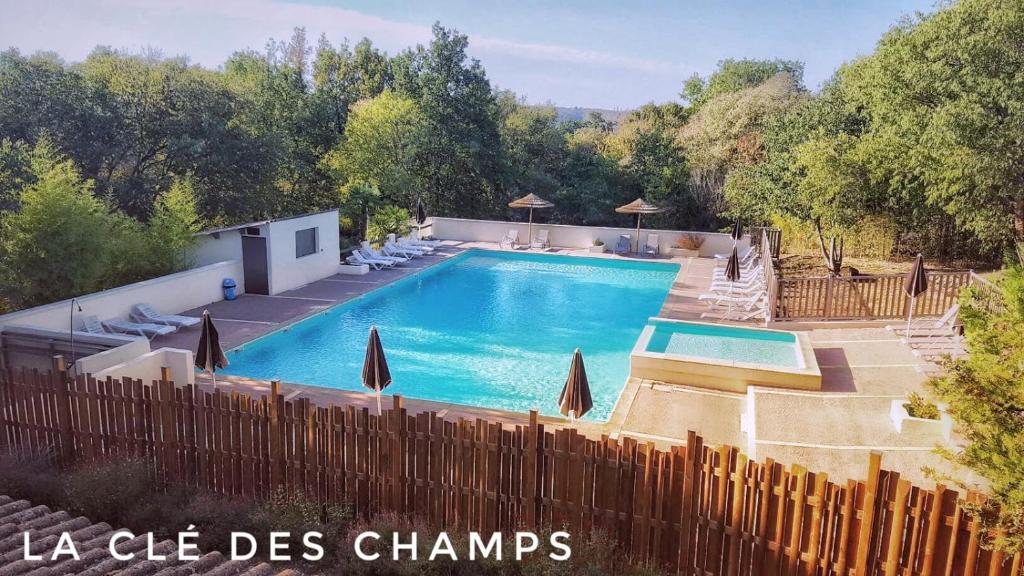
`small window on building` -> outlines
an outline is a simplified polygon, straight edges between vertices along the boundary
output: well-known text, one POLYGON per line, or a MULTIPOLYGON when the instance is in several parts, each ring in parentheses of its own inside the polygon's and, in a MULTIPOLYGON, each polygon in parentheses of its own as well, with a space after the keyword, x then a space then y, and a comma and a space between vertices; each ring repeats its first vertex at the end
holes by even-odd
POLYGON ((308 228, 310 229, 299 230, 295 232, 296 248, 296 258, 300 258, 317 252, 317 228, 308 228))

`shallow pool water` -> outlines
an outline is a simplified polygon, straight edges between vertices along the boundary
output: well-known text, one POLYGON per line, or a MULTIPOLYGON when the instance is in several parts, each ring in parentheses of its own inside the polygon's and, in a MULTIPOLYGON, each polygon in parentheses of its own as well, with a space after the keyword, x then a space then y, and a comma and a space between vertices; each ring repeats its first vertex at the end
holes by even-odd
POLYGON ((521 411, 537 408, 542 414, 557 415, 557 400, 576 347, 582 348, 595 406, 586 419, 606 420, 629 374, 629 353, 649 318, 658 314, 679 269, 677 264, 473 250, 229 352, 228 374, 364 391, 359 382, 369 327, 377 326, 395 383, 386 391, 409 397, 521 411))
POLYGON ((789 368, 803 367, 794 333, 740 327, 683 322, 654 322, 655 329, 645 350, 651 352, 698 357, 721 361, 754 363, 789 368))

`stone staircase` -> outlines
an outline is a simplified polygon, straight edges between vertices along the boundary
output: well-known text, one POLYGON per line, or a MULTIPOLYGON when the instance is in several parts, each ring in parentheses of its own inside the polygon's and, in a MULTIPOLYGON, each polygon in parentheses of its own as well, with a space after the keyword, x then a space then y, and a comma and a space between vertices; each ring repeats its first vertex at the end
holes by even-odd
POLYGON ((118 543, 118 551, 139 553, 134 559, 123 561, 112 558, 108 550, 109 539, 117 531, 105 523, 94 523, 83 517, 73 517, 65 511, 53 511, 45 506, 34 506, 26 500, 15 500, 0 494, 0 576, 61 576, 65 575, 98 576, 115 574, 119 576, 301 576, 293 569, 279 570, 264 562, 252 561, 233 561, 219 552, 208 553, 195 560, 181 560, 178 554, 176 543, 168 540, 154 544, 154 553, 167 556, 167 560, 151 561, 146 559, 147 536, 143 535, 118 543), (69 532, 79 554, 79 560, 62 558, 53 563, 49 558, 63 532, 69 532), (44 560, 24 561, 24 532, 30 532, 32 554, 42 554, 44 560))

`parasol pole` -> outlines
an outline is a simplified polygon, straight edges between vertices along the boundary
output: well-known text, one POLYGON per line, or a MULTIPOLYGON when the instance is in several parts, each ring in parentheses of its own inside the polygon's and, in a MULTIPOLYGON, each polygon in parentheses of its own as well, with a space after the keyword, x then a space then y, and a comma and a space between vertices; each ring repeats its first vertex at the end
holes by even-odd
POLYGON ((910 305, 909 307, 907 324, 905 334, 905 338, 909 344, 910 339, 910 333, 913 315, 913 312, 916 300, 917 284, 918 277, 915 273, 911 293, 912 293, 910 305))
POLYGON ((532 217, 533 207, 531 204, 529 211, 529 222, 528 233, 527 244, 528 248, 532 246, 532 217))
POLYGON ((636 232, 637 237, 636 241, 637 243, 635 252, 639 255, 640 230, 641 221, 642 213, 638 212, 637 215, 637 234, 636 232))
POLYGON ((382 415, 381 392, 379 384, 375 385, 377 406, 378 408, 378 416, 382 415))

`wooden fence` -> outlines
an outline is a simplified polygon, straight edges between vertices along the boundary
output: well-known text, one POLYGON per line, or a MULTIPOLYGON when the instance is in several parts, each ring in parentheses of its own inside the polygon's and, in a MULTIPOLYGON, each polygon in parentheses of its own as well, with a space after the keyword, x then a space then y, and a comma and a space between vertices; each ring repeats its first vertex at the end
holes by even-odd
MULTIPOLYGON (((775 320, 813 320, 894 319, 907 318, 910 302, 902 287, 905 276, 898 274, 843 277, 834 276, 798 278, 779 277, 775 286, 773 316, 775 320)), ((929 289, 915 299, 914 306, 914 316, 940 316, 958 301, 960 290, 971 283, 973 274, 969 271, 943 272, 933 271, 927 273, 929 289)))
POLYGON ((435 413, 408 414, 398 398, 381 416, 353 406, 316 406, 302 399, 287 402, 273 383, 270 395, 257 397, 177 387, 166 379, 146 385, 137 380, 66 379, 63 373, 7 372, 0 376, 0 405, 3 422, 0 448, 50 452, 61 465, 111 458, 143 458, 158 477, 240 497, 265 498, 279 487, 302 492, 321 501, 348 502, 358 514, 367 515, 386 510, 420 516, 449 531, 567 528, 576 540, 595 530, 607 531, 620 543, 624 557, 653 562, 666 571, 689 575, 725 574, 882 575, 978 574, 1016 576, 1021 573, 1021 554, 1011 557, 983 550, 981 526, 964 511, 956 492, 939 486, 929 491, 880 468, 880 455, 871 456, 865 481, 830 482, 826 475, 772 461, 752 462, 732 446, 708 447, 692 432, 684 445, 661 451, 630 439, 587 438, 571 430, 547 430, 532 413, 528 425, 514 426, 480 420, 445 421, 435 413))

